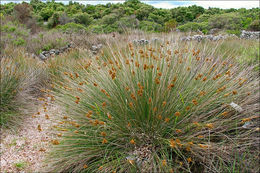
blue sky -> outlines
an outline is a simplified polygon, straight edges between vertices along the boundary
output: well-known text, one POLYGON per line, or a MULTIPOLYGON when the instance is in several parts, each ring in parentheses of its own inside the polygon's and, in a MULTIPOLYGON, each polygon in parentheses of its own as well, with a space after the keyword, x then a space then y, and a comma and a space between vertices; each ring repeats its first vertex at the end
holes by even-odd
MULTIPOLYGON (((185 6, 196 5, 201 6, 205 8, 212 7, 216 7, 225 9, 230 8, 247 8, 247 9, 259 7, 259 1, 255 0, 239 1, 230 1, 232 0, 227 1, 219 0, 214 0, 192 1, 185 0, 179 1, 169 1, 165 0, 151 1, 147 0, 145 1, 141 1, 143 2, 151 5, 157 8, 167 8, 167 9, 171 8, 175 8, 181 6, 185 6)), ((94 4, 92 5, 101 4, 105 4, 109 2, 112 3, 122 3, 125 1, 123 0, 119 1, 115 0, 110 1, 108 0, 89 0, 79 0, 77 1, 84 4, 94 4)), ((1 0, 1 3, 4 3, 12 1, 13 2, 23 2, 19 0, 1 0)), ((61 2, 67 3, 70 1, 60 0, 55 0, 61 2)))

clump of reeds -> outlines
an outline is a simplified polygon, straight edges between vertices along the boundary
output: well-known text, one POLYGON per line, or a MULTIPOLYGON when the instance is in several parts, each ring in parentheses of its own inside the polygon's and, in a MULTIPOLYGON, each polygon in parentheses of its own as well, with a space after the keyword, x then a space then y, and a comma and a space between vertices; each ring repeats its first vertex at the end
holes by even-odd
POLYGON ((257 124, 259 117, 259 77, 252 71, 253 67, 247 66, 242 69, 230 58, 212 57, 210 53, 198 49, 190 43, 179 48, 178 43, 173 44, 166 41, 161 44, 141 46, 135 46, 130 43, 124 48, 114 48, 91 59, 82 59, 77 67, 63 69, 63 81, 57 82, 55 95, 57 100, 64 108, 64 117, 57 128, 61 131, 53 142, 55 146, 51 160, 50 170, 56 172, 185 172, 226 172, 230 170, 249 171, 257 171, 257 161, 259 154, 259 128, 257 124))
POLYGON ((17 126, 21 124, 22 120, 25 116, 25 114, 29 114, 35 110, 37 102, 36 104, 35 99, 39 93, 39 88, 46 85, 47 80, 48 76, 46 72, 43 64, 39 64, 37 60, 31 59, 24 56, 20 57, 18 54, 16 57, 2 58, 1 60, 1 69, 0 96, 1 100, 0 105, 0 111, 1 117, 0 126, 3 127, 12 128, 17 126))

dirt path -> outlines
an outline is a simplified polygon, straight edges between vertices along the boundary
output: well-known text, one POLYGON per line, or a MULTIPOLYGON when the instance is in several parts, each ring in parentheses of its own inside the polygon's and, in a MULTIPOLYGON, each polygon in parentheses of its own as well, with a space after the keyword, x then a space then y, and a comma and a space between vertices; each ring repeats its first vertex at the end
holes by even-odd
POLYGON ((0 172, 36 172, 41 172, 45 166, 43 162, 45 158, 46 153, 49 151, 51 146, 52 146, 51 141, 55 136, 53 129, 53 125, 56 125, 53 115, 56 115, 57 111, 58 111, 57 106, 55 106, 48 104, 45 111, 43 106, 44 102, 43 102, 38 111, 41 114, 35 113, 35 115, 29 116, 25 119, 24 124, 17 132, 16 134, 6 130, 2 132, 1 141, 1 147, 0 151, 1 159, 1 168, 0 172))

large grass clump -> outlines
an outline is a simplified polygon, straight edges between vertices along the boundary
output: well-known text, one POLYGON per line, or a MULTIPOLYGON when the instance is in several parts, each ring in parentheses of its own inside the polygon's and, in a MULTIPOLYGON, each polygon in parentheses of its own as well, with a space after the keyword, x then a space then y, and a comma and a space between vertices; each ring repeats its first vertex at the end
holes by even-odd
POLYGON ((13 102, 15 99, 16 98, 19 85, 19 79, 17 75, 16 67, 12 64, 12 62, 7 59, 1 59, 1 90, 0 94, 1 99, 0 106, 1 119, 0 124, 1 126, 5 125, 8 121, 8 120, 13 119, 17 111, 17 107, 19 106, 17 103, 13 102))
POLYGON ((36 60, 19 55, 24 53, 14 49, 14 53, 16 53, 16 57, 0 58, 1 67, 0 98, 1 98, 0 105, 0 117, 1 119, 0 124, 0 128, 5 127, 13 129, 13 128, 22 123, 22 119, 27 115, 35 111, 36 107, 36 98, 39 94, 39 88, 45 85, 47 78, 47 74, 45 71, 45 67, 36 60))
POLYGON ((109 48, 98 56, 91 59, 82 59, 77 66, 64 68, 63 75, 65 80, 56 83, 56 98, 58 102, 64 109, 64 116, 58 127, 61 132, 57 135, 57 139, 52 141, 55 146, 50 159, 50 171, 57 172, 204 172, 257 172, 259 168, 258 162, 259 156, 259 128, 257 124, 259 117, 259 76, 253 72, 253 66, 246 66, 242 68, 231 58, 213 57, 209 51, 206 45, 200 50, 191 43, 180 46, 178 42, 174 43, 165 42, 157 45, 136 46, 129 44, 109 48))

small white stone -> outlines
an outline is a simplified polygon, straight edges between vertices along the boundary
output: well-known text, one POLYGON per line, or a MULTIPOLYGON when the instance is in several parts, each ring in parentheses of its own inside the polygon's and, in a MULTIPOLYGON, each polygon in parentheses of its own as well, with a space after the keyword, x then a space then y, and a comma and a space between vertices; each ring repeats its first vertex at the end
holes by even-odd
POLYGON ((248 125, 249 127, 251 123, 250 122, 246 122, 242 127, 243 128, 248 128, 248 125))
POLYGON ((233 102, 232 103, 231 101, 230 106, 236 110, 236 111, 241 112, 243 111, 242 107, 241 107, 237 104, 233 102))

